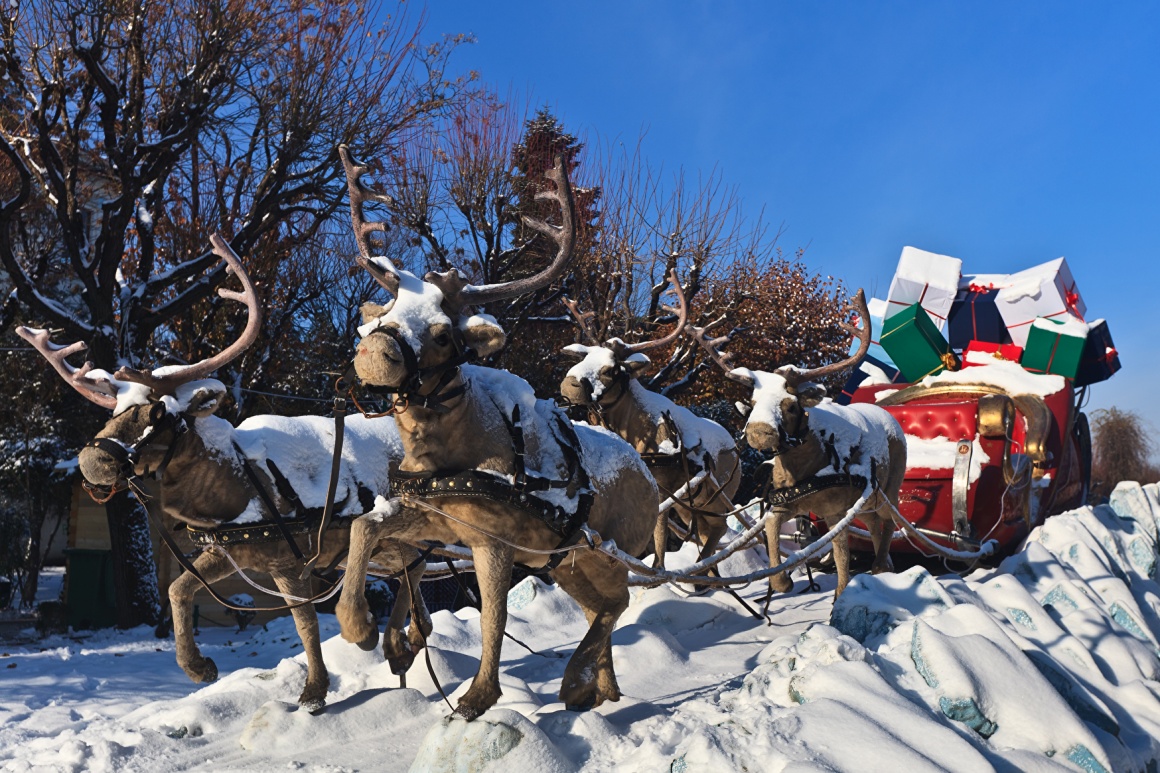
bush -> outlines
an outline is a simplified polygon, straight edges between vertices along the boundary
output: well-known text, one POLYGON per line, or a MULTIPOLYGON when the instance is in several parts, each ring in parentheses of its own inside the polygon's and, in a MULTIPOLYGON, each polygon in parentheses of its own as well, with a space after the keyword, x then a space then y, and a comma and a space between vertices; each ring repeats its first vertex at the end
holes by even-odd
POLYGON ((1156 445, 1152 438, 1153 430, 1138 414, 1113 407, 1095 411, 1092 415, 1092 445, 1093 461, 1091 495, 1093 501, 1104 501, 1120 481, 1154 482, 1160 479, 1160 470, 1151 457, 1156 445))

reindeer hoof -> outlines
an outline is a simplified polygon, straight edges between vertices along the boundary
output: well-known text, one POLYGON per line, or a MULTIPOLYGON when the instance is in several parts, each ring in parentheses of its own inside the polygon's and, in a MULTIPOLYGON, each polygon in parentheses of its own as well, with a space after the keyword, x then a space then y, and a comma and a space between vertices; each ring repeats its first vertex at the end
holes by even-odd
POLYGON ((376 649, 378 645, 379 631, 373 627, 366 637, 356 643, 359 648, 364 651, 372 651, 376 649))
POLYGON ((300 698, 299 703, 300 708, 312 715, 317 715, 321 713, 325 710, 326 704, 325 698, 306 699, 300 698))
POLYGON ((408 652, 404 654, 386 658, 392 674, 398 676, 404 675, 409 671, 415 660, 415 654, 408 652))
POLYGON ((187 674, 193 682, 202 684, 215 682, 219 675, 218 669, 212 658, 201 658, 201 663, 196 666, 191 666, 184 669, 187 674))
POLYGON ((469 722, 475 720, 485 712, 487 708, 482 708, 472 705, 468 705, 461 701, 454 710, 453 714, 469 722))

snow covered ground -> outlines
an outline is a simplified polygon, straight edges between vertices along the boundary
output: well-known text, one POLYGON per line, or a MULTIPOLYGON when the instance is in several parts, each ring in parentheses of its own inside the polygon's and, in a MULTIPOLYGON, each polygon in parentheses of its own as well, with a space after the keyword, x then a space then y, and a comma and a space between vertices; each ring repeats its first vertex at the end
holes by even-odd
MULTIPOLYGON (((637 592, 614 637, 614 657, 624 699, 584 714, 568 712, 555 699, 565 660, 586 628, 578 608, 558 590, 529 579, 512 590, 510 632, 544 654, 531 654, 506 641, 501 704, 472 724, 451 720, 421 662, 410 671, 408 689, 400 689, 378 653, 365 653, 339 639, 333 616, 321 616, 332 689, 326 713, 311 717, 293 704, 306 674, 300 644, 288 618, 242 635, 206 627, 198 640, 224 674, 218 683, 196 689, 175 665, 171 641, 154 639, 151 631, 101 632, 79 641, 60 636, 0 656, 0 766, 5 770, 290 770, 633 771, 1023 771, 1154 772, 1160 764, 1160 585, 1156 583, 1160 511, 1156 488, 1124 485, 1108 507, 1087 508, 1050 519, 1021 552, 998 567, 966 578, 932 578, 921 570, 855 579, 835 609, 831 600, 833 577, 821 577, 823 590, 779 597, 771 608, 773 626, 753 620, 724 592, 695 597, 667 587, 637 592)), ((434 665, 453 702, 476 668, 480 642, 475 612, 437 613, 431 642, 434 665)), ((744 571, 749 554, 727 569, 744 571)))

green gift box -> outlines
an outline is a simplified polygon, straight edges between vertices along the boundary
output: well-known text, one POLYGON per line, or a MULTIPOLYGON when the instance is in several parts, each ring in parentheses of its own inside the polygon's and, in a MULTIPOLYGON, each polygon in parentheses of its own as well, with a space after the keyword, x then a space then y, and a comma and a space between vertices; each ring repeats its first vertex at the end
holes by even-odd
POLYGON ((1059 375, 1074 380, 1082 362, 1089 326, 1080 320, 1069 315, 1061 315, 1065 318, 1037 318, 1033 323, 1029 332, 1021 363, 1026 370, 1035 373, 1059 375))
POLYGON ((909 306, 885 320, 880 342, 907 382, 916 382, 927 376, 936 374, 944 370, 958 368, 958 362, 947 341, 921 305, 917 303, 909 306))

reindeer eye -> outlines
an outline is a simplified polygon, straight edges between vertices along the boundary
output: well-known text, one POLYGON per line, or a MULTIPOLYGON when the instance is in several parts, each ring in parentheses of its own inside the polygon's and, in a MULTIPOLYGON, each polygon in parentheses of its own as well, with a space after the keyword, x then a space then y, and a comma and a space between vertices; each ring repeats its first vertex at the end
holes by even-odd
POLYGON ((447 346, 450 342, 450 335, 446 333, 443 333, 435 337, 434 342, 439 346, 447 346))
POLYGON ((153 404, 152 408, 150 410, 150 423, 155 424, 160 421, 166 414, 166 408, 164 404, 159 402, 153 404))

